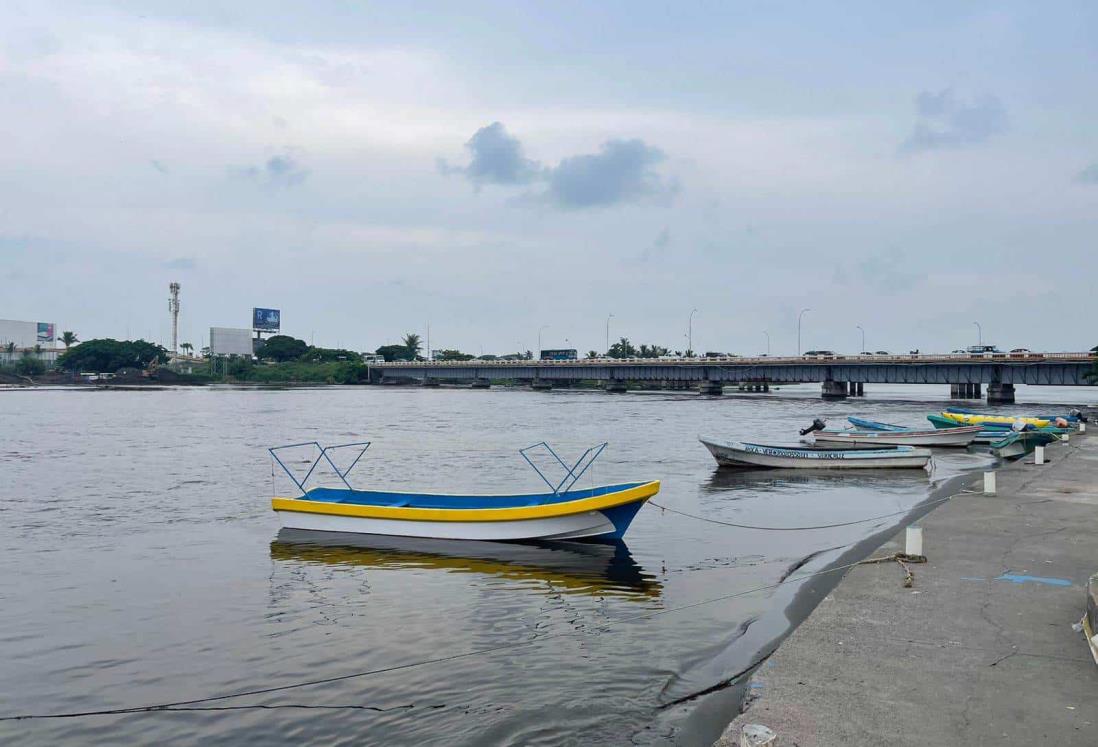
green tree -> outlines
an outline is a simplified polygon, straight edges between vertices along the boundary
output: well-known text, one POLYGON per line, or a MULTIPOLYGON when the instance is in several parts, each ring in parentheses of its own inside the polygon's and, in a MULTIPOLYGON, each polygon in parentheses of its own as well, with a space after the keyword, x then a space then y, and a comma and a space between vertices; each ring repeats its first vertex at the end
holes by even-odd
POLYGON ((475 356, 451 349, 438 350, 434 358, 435 360, 442 361, 466 361, 474 359, 475 356))
POLYGON ((637 357, 644 358, 658 358, 669 354, 669 349, 658 345, 650 345, 642 344, 637 352, 637 357))
POLYGON ((44 362, 29 353, 24 353, 23 357, 15 363, 15 369, 18 374, 25 376, 32 376, 39 375, 45 372, 46 366, 44 362))
POLYGON ((622 337, 618 342, 613 344, 608 352, 608 357, 621 359, 626 358, 637 357, 638 351, 627 338, 622 337))
POLYGON ((180 343, 180 347, 188 356, 192 354, 194 349, 192 344, 188 342, 180 343))
POLYGON ((589 350, 586 357, 589 359, 592 359, 600 357, 598 352, 594 350, 589 350))
POLYGON ((275 335, 265 341, 258 354, 258 358, 282 362, 300 359, 308 352, 309 346, 302 340, 286 335, 275 335))
POLYGON ((8 342, 5 346, 5 350, 9 355, 15 353, 16 346, 14 342, 8 342))
POLYGON ((162 346, 142 340, 132 341, 120 341, 109 338, 102 338, 87 341, 63 353, 57 360, 57 365, 65 370, 76 371, 112 372, 122 368, 146 368, 151 361, 155 360, 159 363, 166 363, 169 358, 168 353, 162 346))
POLYGON ((405 334, 402 339, 402 343, 405 348, 407 356, 405 360, 416 360, 422 347, 420 335, 411 332, 405 334))
POLYGON ((75 343, 79 341, 76 334, 70 331, 66 331, 62 333, 60 341, 64 344, 66 351, 75 343))
POLYGON ((403 345, 395 345, 385 345, 380 347, 375 351, 377 355, 382 355, 387 362, 409 360, 407 347, 403 345))

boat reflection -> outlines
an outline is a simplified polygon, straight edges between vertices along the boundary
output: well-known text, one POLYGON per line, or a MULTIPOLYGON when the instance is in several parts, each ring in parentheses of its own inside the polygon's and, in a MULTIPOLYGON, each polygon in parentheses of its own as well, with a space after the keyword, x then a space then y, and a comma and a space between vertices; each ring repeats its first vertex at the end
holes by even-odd
POLYGON ((562 593, 619 596, 640 599, 658 598, 663 585, 637 563, 624 543, 544 542, 515 543, 408 538, 301 530, 283 528, 270 546, 272 560, 381 569, 430 569, 453 573, 483 574, 514 581, 544 581, 562 593))
POLYGON ((921 470, 892 469, 858 470, 855 476, 848 471, 834 470, 778 469, 734 470, 716 468, 702 487, 703 491, 713 493, 741 489, 749 489, 756 492, 770 492, 785 491, 791 488, 800 490, 807 486, 830 488, 854 484, 861 488, 887 489, 901 487, 907 488, 927 481, 927 473, 921 470))

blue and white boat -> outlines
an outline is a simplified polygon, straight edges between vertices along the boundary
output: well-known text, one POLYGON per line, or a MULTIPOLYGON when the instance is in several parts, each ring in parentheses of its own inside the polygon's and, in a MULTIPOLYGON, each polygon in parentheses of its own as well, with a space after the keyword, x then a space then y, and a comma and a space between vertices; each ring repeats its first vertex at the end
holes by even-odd
POLYGON ((639 481, 575 489, 575 485, 608 444, 591 447, 570 467, 544 442, 519 451, 551 489, 546 492, 514 494, 451 494, 353 489, 346 478, 369 446, 369 442, 323 447, 316 441, 268 449, 301 492, 301 496, 272 498, 272 508, 279 516, 284 528, 422 538, 501 541, 524 540, 621 539, 638 511, 660 489, 660 481, 639 481), (320 452, 301 481, 277 456, 280 448, 315 447, 320 452), (530 459, 526 452, 543 447, 566 472, 562 480, 553 484, 530 459), (346 486, 339 488, 321 487, 305 488, 321 459, 326 461, 346 486), (359 454, 345 471, 338 468, 329 455, 335 449, 360 447, 359 454))
POLYGON ((862 430, 885 431, 899 432, 913 430, 915 430, 909 427, 875 421, 851 416, 846 419, 854 428, 862 430))
POLYGON ((873 449, 821 449, 801 446, 769 445, 744 442, 721 442, 699 438, 720 466, 741 469, 784 469, 788 468, 835 469, 926 468, 932 456, 930 450, 908 446, 873 449))

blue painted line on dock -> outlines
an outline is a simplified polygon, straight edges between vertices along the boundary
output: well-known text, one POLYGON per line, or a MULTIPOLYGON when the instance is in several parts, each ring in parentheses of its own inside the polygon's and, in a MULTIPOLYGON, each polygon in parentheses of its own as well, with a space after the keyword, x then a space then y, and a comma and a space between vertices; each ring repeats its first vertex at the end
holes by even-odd
POLYGON ((1023 584, 1029 582, 1039 583, 1053 586, 1068 587, 1072 585, 1071 581, 1066 579, 1010 574, 1004 574, 994 579, 1009 581, 1019 584, 1023 584))

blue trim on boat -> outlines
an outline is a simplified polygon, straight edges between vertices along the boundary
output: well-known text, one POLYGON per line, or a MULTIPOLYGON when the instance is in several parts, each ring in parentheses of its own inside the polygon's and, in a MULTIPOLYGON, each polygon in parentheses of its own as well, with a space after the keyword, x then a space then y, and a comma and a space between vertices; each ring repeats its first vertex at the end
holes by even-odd
POLYGON ((470 495, 424 494, 377 491, 366 491, 319 487, 310 489, 300 500, 358 505, 385 506, 404 508, 472 509, 513 508, 563 503, 625 491, 646 484, 643 482, 634 482, 572 491, 565 493, 549 493, 498 495, 470 495))
POLYGON ((874 431, 903 432, 914 430, 908 427, 859 418, 851 416, 847 418, 849 423, 857 428, 861 428, 874 431))
POLYGON ((613 539, 618 540, 622 539, 636 514, 645 503, 642 501, 636 501, 631 503, 618 506, 608 509, 603 509, 602 514, 615 525, 615 532, 597 536, 601 539, 613 539))

